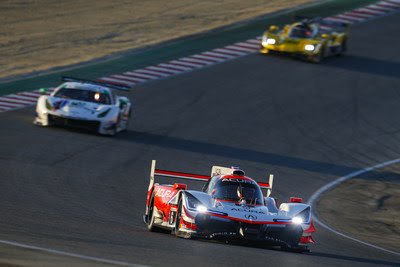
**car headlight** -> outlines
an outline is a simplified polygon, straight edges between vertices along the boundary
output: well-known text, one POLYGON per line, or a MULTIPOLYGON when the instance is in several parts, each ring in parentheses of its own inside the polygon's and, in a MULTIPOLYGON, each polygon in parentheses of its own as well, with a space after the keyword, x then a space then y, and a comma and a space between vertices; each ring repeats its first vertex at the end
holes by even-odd
POLYGON ((308 45, 305 45, 304 49, 307 51, 313 51, 315 48, 315 46, 310 44, 306 44, 308 45))
POLYGON ((296 216, 292 218, 292 222, 296 224, 302 224, 304 222, 302 217, 298 216, 296 216))
POLYGON ((196 208, 196 209, 199 213, 203 213, 207 212, 207 208, 206 207, 202 205, 198 205, 196 208))
POLYGON ((294 216, 292 219, 292 222, 296 224, 309 223, 309 222, 311 218, 311 211, 310 207, 308 207, 302 211, 294 216))
POLYGON ((272 38, 269 38, 266 40, 267 44, 271 44, 272 45, 276 43, 276 40, 272 38))
POLYGON ((276 40, 273 38, 268 38, 267 36, 263 36, 262 43, 262 45, 266 46, 267 45, 272 45, 276 43, 276 40))
POLYGON ((208 212, 206 206, 202 204, 199 200, 192 195, 188 193, 187 194, 187 208, 188 206, 189 210, 196 211, 200 213, 208 212))

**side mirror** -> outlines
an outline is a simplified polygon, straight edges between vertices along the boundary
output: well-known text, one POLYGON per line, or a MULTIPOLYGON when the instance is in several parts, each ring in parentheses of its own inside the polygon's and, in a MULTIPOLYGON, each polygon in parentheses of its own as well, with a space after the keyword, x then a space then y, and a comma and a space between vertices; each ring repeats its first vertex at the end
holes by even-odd
POLYGON ((275 25, 271 25, 269 28, 269 32, 275 32, 279 30, 279 27, 275 25))
POLYGON ((211 193, 211 195, 213 198, 216 193, 216 189, 213 189, 211 193))
POLYGON ((49 89, 47 88, 41 88, 40 87, 39 92, 41 95, 46 95, 48 93, 49 89))
POLYGON ((119 108, 122 109, 127 105, 127 102, 123 99, 119 99, 119 108))

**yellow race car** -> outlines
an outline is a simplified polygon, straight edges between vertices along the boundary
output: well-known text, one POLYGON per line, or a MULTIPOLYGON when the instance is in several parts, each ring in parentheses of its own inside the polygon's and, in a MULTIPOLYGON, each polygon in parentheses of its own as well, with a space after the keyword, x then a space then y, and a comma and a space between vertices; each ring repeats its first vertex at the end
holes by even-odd
POLYGON ((286 25, 281 29, 275 25, 271 25, 267 31, 262 36, 260 52, 263 54, 274 52, 293 55, 319 64, 325 57, 333 55, 340 55, 347 49, 348 25, 344 23, 339 23, 323 19, 315 18, 317 19, 304 19, 301 21, 286 25))

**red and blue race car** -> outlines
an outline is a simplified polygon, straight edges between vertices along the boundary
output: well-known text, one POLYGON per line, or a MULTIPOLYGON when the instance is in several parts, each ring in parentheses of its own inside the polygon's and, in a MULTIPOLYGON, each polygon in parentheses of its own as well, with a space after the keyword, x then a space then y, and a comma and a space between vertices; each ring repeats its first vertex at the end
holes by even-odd
POLYGON ((277 206, 277 201, 271 196, 273 180, 273 175, 270 175, 268 183, 258 182, 245 175, 244 171, 234 167, 229 168, 217 166, 212 166, 211 176, 156 169, 156 160, 152 160, 150 182, 148 190, 144 220, 147 225, 148 230, 153 231, 163 229, 167 229, 177 236, 184 238, 195 238, 214 239, 227 241, 232 240, 260 243, 277 246, 294 251, 309 251, 309 245, 315 242, 311 235, 315 230, 311 216, 311 206, 303 203, 301 198, 291 197, 289 203, 283 203, 277 206), (203 191, 189 190, 186 184, 181 183, 167 184, 159 184, 154 182, 156 177, 164 177, 195 180, 204 182, 203 191), (263 195, 262 188, 266 190, 266 195, 263 195))

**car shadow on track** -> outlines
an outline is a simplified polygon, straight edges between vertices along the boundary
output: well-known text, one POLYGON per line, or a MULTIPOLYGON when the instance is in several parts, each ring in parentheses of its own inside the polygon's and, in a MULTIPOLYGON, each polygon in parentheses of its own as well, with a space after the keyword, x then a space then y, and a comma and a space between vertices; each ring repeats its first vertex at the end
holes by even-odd
MULTIPOLYGON (((279 166, 308 171, 338 176, 343 176, 360 170, 360 168, 325 162, 318 161, 290 156, 276 154, 263 151, 258 151, 254 150, 204 142, 157 134, 134 131, 128 131, 117 134, 119 135, 113 138, 121 140, 128 141, 135 143, 148 145, 203 154, 219 156, 235 159, 242 160, 244 159, 249 161, 279 166)), ((397 174, 386 171, 377 171, 368 171, 368 175, 372 177, 379 176, 392 176, 397 174)))
POLYGON ((335 68, 339 68, 362 73, 377 75, 396 78, 400 78, 399 69, 400 71, 400 62, 389 61, 385 60, 371 58, 347 54, 343 55, 344 56, 333 58, 329 58, 321 65, 328 67, 335 68))
POLYGON ((341 255, 334 254, 330 253, 318 252, 306 252, 300 253, 289 250, 283 249, 278 246, 274 246, 266 244, 258 244, 249 242, 245 243, 241 242, 226 242, 214 240, 200 239, 192 239, 183 241, 188 241, 209 243, 218 244, 224 246, 234 246, 247 248, 252 249, 257 249, 268 250, 280 253, 288 253, 296 255, 307 257, 326 258, 333 259, 346 262, 349 267, 352 263, 373 264, 381 266, 399 266, 399 262, 396 262, 387 260, 375 259, 360 257, 341 255))
POLYGON ((197 153, 211 155, 226 157, 234 159, 245 159, 250 161, 298 169, 320 173, 335 175, 344 175, 359 170, 358 168, 330 163, 277 154, 267 152, 235 147, 219 144, 214 144, 201 141, 191 140, 175 137, 157 134, 133 131, 127 131, 117 136, 116 138, 121 140, 130 141, 136 143, 172 149, 180 150, 197 153))

